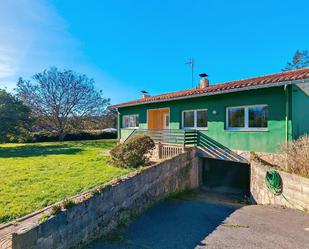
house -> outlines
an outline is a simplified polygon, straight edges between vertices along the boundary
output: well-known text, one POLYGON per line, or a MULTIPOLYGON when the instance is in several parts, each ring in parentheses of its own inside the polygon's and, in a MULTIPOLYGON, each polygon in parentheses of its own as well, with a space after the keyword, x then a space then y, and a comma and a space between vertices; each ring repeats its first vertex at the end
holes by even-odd
MULTIPOLYGON (((190 145, 198 146, 209 156, 216 158, 224 157, 229 152, 249 151, 275 153, 279 145, 309 132, 309 68, 300 69, 218 84, 209 85, 206 73, 201 75, 199 87, 191 89, 152 96, 147 96, 144 91, 142 98, 112 106, 118 109, 118 135, 121 142, 136 134, 144 133, 149 135, 157 142, 164 144, 184 147, 190 145)), ((229 153, 233 157, 237 157, 237 154, 229 153)))

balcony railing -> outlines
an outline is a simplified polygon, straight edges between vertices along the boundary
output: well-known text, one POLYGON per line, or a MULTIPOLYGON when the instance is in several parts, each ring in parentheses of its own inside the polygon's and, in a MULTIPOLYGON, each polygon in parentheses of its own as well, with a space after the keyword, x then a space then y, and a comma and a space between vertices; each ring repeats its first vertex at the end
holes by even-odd
POLYGON ((187 145, 195 145, 197 142, 197 134, 196 130, 191 130, 171 129, 135 129, 125 140, 125 141, 137 134, 142 134, 146 135, 150 137, 156 142, 164 143, 169 144, 174 144, 186 146, 187 145))

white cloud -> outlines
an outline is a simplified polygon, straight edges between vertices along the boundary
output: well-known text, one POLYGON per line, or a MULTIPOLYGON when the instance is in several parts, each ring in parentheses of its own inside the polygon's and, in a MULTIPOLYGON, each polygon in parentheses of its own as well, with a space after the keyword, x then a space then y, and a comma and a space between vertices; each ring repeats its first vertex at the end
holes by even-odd
POLYGON ((0 7, 1 12, 0 19, 0 87, 13 88, 19 76, 28 78, 35 73, 51 66, 55 66, 68 68, 72 68, 76 66, 76 61, 84 61, 84 56, 81 51, 79 42, 71 36, 67 29, 68 25, 63 18, 57 14, 56 10, 46 0, 20 0, 16 1, 8 0, 0 0, 0 7))
POLYGON ((19 77, 29 79, 36 73, 53 66, 66 69, 72 69, 78 72, 86 74, 94 79, 98 88, 103 90, 105 96, 112 98, 112 103, 116 103, 126 99, 139 97, 137 92, 127 84, 120 82, 114 77, 92 63, 91 59, 83 54, 82 43, 73 37, 68 30, 68 23, 59 15, 54 7, 48 3, 48 0, 0 0, 0 84, 0 88, 6 88, 11 91, 16 87, 16 83, 19 77))

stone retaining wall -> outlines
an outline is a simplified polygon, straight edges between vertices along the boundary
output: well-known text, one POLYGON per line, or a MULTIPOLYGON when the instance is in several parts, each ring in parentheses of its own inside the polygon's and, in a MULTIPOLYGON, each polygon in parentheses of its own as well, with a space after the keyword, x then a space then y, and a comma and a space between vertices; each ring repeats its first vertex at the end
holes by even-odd
POLYGON ((199 184, 198 167, 198 158, 195 157, 195 150, 191 150, 182 154, 170 159, 151 166, 140 172, 134 175, 130 175, 100 192, 95 194, 94 196, 67 210, 61 211, 44 222, 33 225, 24 230, 13 233, 13 249, 60 249, 77 248, 109 232, 135 215, 139 214, 146 208, 174 192, 197 188, 199 184))
POLYGON ((309 210, 309 179, 292 174, 281 171, 278 171, 282 179, 283 185, 283 195, 275 196, 269 191, 265 182, 265 175, 269 167, 257 162, 253 161, 251 163, 251 173, 250 188, 252 197, 257 204, 261 204, 266 205, 271 204, 275 205, 286 206, 292 208, 309 210), (284 195, 286 198, 285 200, 284 195))

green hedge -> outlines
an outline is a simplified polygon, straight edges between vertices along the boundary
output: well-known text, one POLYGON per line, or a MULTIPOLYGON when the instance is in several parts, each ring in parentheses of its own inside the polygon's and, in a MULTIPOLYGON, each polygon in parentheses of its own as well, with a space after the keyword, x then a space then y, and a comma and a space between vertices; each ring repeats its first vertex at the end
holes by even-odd
MULTIPOLYGON (((109 132, 77 132, 75 133, 69 133, 64 137, 64 141, 73 141, 86 140, 107 139, 116 139, 117 137, 117 133, 109 132)), ((28 143, 35 142, 52 142, 59 141, 59 137, 55 134, 42 132, 38 132, 34 133, 31 133, 24 137, 15 138, 11 138, 9 142, 24 142, 28 143)))

